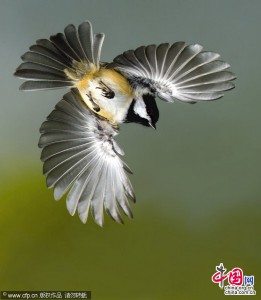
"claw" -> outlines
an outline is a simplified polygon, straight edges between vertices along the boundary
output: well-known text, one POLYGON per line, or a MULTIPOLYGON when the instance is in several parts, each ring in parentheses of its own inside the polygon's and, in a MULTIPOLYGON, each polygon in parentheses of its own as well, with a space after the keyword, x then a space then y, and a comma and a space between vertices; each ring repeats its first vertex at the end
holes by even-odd
POLYGON ((92 103, 93 109, 95 112, 99 112, 100 111, 100 107, 96 104, 92 97, 92 95, 90 91, 89 95, 86 96, 88 96, 91 103, 92 103))
POLYGON ((101 89, 102 91, 102 95, 107 98, 110 99, 114 98, 115 94, 108 86, 101 81, 98 83, 102 86, 100 87, 96 87, 96 89, 101 89))

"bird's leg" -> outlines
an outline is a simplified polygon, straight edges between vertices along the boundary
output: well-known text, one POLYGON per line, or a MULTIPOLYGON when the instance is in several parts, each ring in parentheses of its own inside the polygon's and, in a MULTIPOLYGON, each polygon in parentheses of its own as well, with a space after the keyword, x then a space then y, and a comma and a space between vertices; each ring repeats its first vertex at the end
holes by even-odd
POLYGON ((100 87, 96 87, 96 89, 101 89, 102 91, 102 95, 107 98, 110 99, 114 98, 115 94, 103 81, 99 81, 100 87))
POLYGON ((93 99, 91 92, 88 92, 90 93, 86 96, 88 96, 91 103, 92 103, 93 109, 95 112, 99 112, 100 111, 100 107, 97 105, 93 99))

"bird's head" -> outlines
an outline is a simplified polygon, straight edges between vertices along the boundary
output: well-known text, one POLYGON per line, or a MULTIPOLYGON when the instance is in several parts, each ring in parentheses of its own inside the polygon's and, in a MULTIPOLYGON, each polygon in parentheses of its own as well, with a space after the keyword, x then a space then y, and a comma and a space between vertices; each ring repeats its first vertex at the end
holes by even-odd
POLYGON ((136 96, 133 100, 129 108, 126 118, 125 122, 129 123, 132 122, 142 124, 142 125, 156 129, 156 124, 159 118, 159 111, 157 107, 155 99, 155 95, 154 95, 146 90, 145 89, 143 93, 136 94, 136 96))

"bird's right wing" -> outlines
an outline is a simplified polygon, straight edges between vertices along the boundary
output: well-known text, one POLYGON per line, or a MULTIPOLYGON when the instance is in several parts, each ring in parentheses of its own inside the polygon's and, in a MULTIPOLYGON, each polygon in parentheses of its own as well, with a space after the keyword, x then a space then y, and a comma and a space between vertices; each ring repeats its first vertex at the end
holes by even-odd
POLYGON ((183 42, 177 42, 172 45, 168 43, 157 45, 142 46, 134 50, 129 50, 118 56, 107 67, 114 68, 124 74, 130 81, 134 85, 148 86, 155 95, 164 100, 172 103, 175 99, 190 103, 194 103, 199 101, 220 99, 223 95, 224 91, 234 88, 233 80, 235 79, 235 75, 227 69, 231 66, 223 61, 219 60, 220 55, 216 53, 203 51, 203 47, 197 44, 191 45, 187 45, 183 42))
POLYGON ((72 91, 66 94, 41 126, 41 135, 39 143, 39 147, 43 148, 41 158, 44 163, 44 173, 47 177, 47 184, 48 188, 54 187, 54 197, 57 201, 70 189, 67 198, 67 208, 72 216, 78 207, 79 218, 85 223, 90 209, 97 224, 103 225, 103 207, 110 216, 118 222, 122 223, 119 208, 129 217, 133 217, 132 216, 128 200, 135 201, 133 189, 126 172, 131 172, 126 164, 121 160, 120 155, 125 155, 113 138, 118 132, 106 121, 100 119, 87 108, 77 90, 73 89, 72 91))
POLYGON ((79 25, 78 30, 71 24, 64 29, 64 33, 59 33, 50 37, 50 39, 41 39, 36 41, 36 44, 30 47, 30 51, 27 52, 21 57, 24 62, 18 67, 14 75, 27 81, 23 83, 20 87, 21 90, 38 90, 53 89, 67 87, 71 87, 94 69, 99 68, 100 60, 100 55, 104 37, 104 33, 93 34, 91 22, 86 21, 79 25))

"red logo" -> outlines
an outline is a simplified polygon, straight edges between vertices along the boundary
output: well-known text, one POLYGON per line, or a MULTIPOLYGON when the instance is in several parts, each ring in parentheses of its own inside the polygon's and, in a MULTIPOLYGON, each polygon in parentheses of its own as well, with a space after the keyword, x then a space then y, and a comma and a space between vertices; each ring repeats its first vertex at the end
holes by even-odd
POLYGON ((243 272, 241 268, 235 268, 231 270, 228 274, 229 274, 228 279, 228 281, 230 285, 234 285, 241 286, 243 283, 243 272))
POLYGON ((254 277, 253 275, 249 276, 245 276, 243 275, 243 271, 240 267, 236 267, 231 270, 227 272, 227 270, 224 266, 222 262, 219 266, 216 266, 216 271, 211 278, 213 283, 218 283, 220 288, 224 290, 224 294, 227 295, 254 295, 257 293, 254 289, 254 277), (228 285, 224 286, 224 283, 227 279, 228 285))
POLYGON ((241 286, 243 283, 243 270, 240 268, 235 268, 225 274, 226 270, 223 266, 223 264, 220 264, 220 266, 216 267, 217 271, 212 277, 212 281, 215 283, 222 283, 218 285, 223 288, 223 284, 222 284, 227 278, 230 285, 234 285, 241 286))

